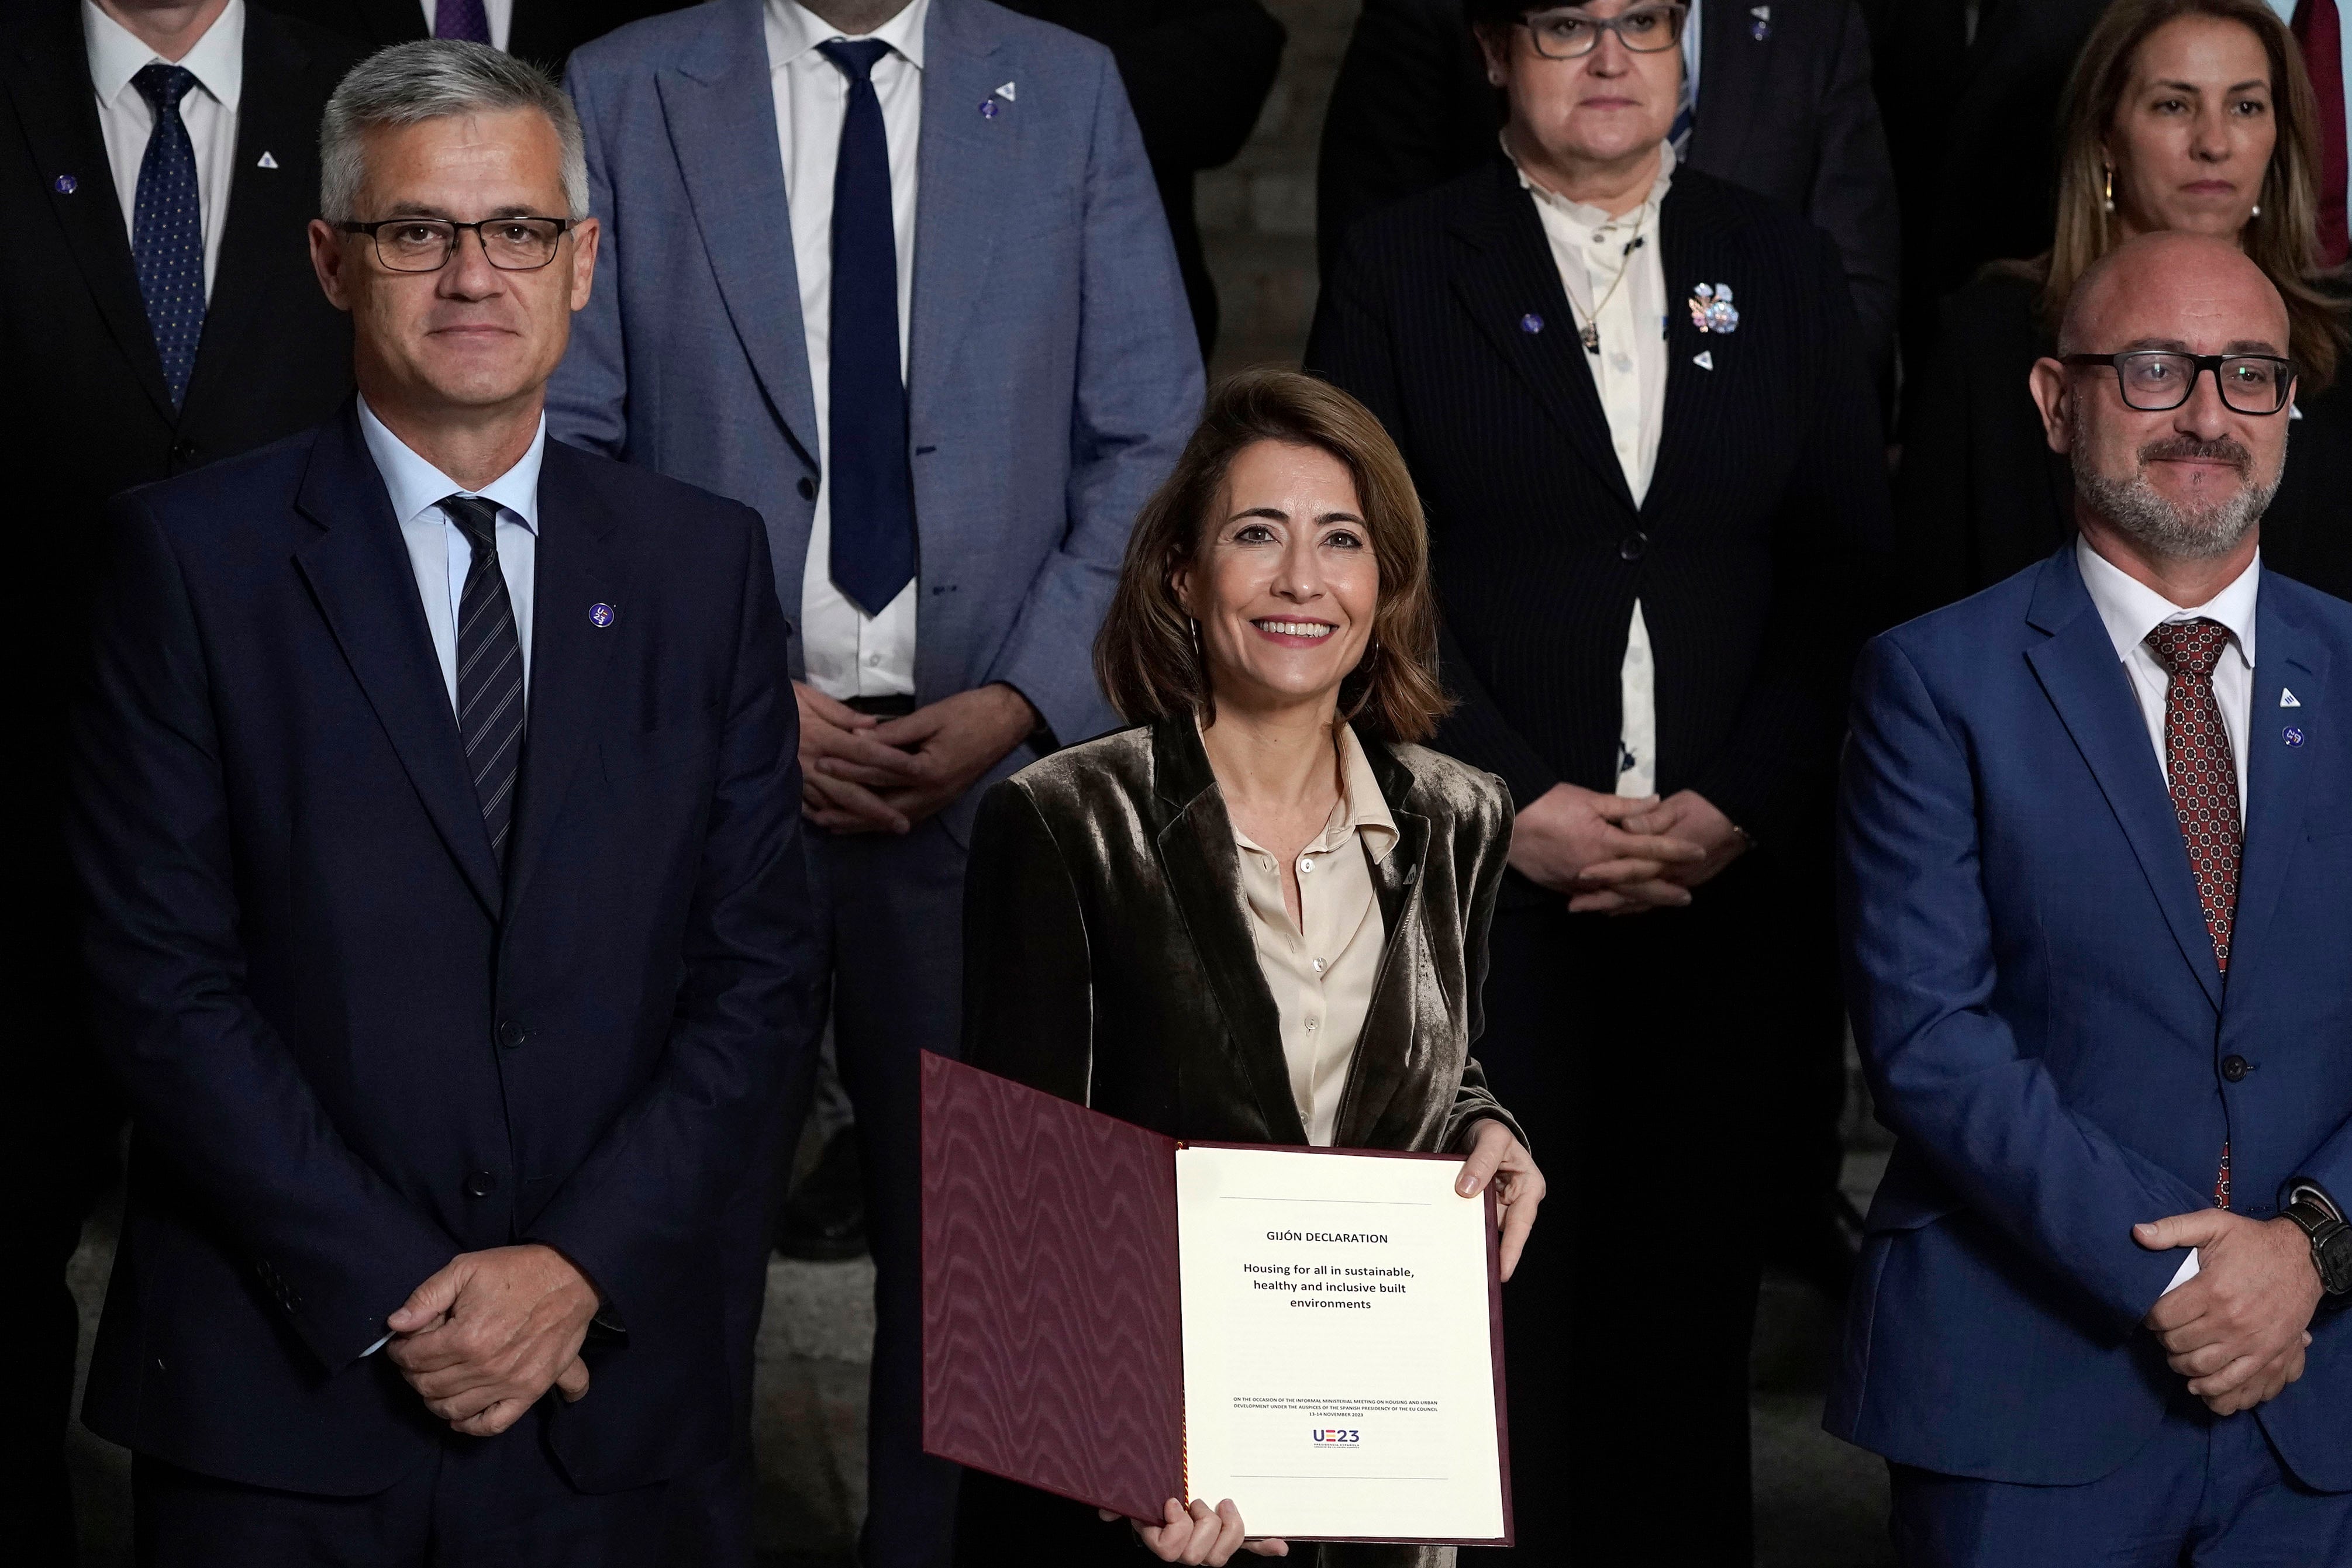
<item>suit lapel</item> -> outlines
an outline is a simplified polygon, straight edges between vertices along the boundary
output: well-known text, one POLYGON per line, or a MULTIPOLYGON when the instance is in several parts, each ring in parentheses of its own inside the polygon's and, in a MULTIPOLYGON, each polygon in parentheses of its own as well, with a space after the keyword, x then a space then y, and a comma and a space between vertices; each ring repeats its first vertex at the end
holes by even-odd
POLYGON ((1769 30, 1762 40, 1750 33, 1751 15, 1742 0, 1716 0, 1701 10, 1701 75, 1689 155, 1690 162, 1728 177, 1744 166, 1748 135, 1758 112, 1760 84, 1772 79, 1778 34, 1769 30))
POLYGON ((319 432, 297 499, 298 507, 324 531, 296 556, 327 622, 429 816, 487 913, 496 919, 501 906, 499 874, 464 761, 458 731, 418 596, 417 583, 383 483, 361 436, 355 405, 347 402, 341 413, 319 432))
POLYGON ((688 61, 658 77, 656 85, 692 211, 730 315, 761 386, 794 444, 814 470, 820 450, 767 51, 759 0, 720 0, 723 25, 705 31, 688 61))
MULTIPOLYGON (((1420 893, 1430 840, 1429 818, 1400 808, 1403 789, 1385 789, 1400 837, 1388 856, 1370 866, 1383 922, 1383 949, 1371 997, 1359 1038, 1335 1130, 1335 1145, 1365 1147, 1413 1064, 1416 1044, 1418 954, 1422 937, 1420 893)), ((1383 769, 1383 786, 1391 782, 1383 769)))
POLYGON ((604 668, 616 638, 590 622, 588 607, 598 602, 624 606, 626 600, 609 538, 615 521, 572 450, 551 439, 545 449, 541 477, 528 722, 516 814, 516 840, 508 861, 506 910, 510 917, 544 858, 564 795, 598 727, 604 668))
POLYGON ((1737 303, 1743 280, 1739 265, 1721 243, 1717 227, 1706 219, 1705 177, 1690 181, 1679 169, 1660 210, 1660 238, 1664 291, 1666 383, 1658 452, 1642 510, 1646 527, 1659 526, 1687 508, 1677 494, 1696 464, 1713 457, 1739 381, 1730 371, 1727 358, 1747 347, 1736 337, 1697 331, 1686 307, 1698 282, 1732 284, 1737 303), (1727 361, 1717 369, 1703 368, 1694 361, 1702 353, 1727 361))
POLYGON ((1524 382, 1582 460, 1632 512, 1633 506, 1590 371, 1584 364, 1575 320, 1530 194, 1520 189, 1509 163, 1499 159, 1491 167, 1481 217, 1458 231, 1470 245, 1453 273, 1453 287, 1480 329, 1524 382))
POLYGON ((291 83, 310 64, 310 54, 267 13, 249 8, 245 36, 245 80, 256 88, 240 98, 236 150, 226 224, 187 406, 215 397, 236 398, 246 389, 222 380, 235 374, 235 351, 245 334, 282 303, 282 291, 294 272, 306 223, 316 208, 316 125, 301 113, 302 95, 274 89, 276 84, 291 83), (261 166, 266 152, 273 166, 261 166))
POLYGON ((1258 962, 1239 875, 1232 824, 1190 718, 1160 721, 1153 735, 1157 790, 1173 814, 1157 836, 1157 847, 1182 918, 1208 977, 1272 1143, 1303 1145, 1308 1140, 1291 1088, 1280 1035, 1279 1016, 1258 962))
POLYGON ((8 86, 52 211, 112 337, 167 424, 177 423, 146 317, 100 127, 76 5, 52 4, 42 19, 18 33, 4 62, 8 86))
POLYGON ((2302 851, 2315 757, 2325 754, 2320 747, 2286 744, 2285 728, 2305 735, 2326 722, 2324 701, 2331 662, 2325 645, 2310 634, 2273 591, 2263 591, 2257 600, 2256 664, 2247 741, 2247 822, 2237 910, 2232 930, 2231 976, 2241 986, 2249 965, 2259 966, 2265 958, 2267 936, 2283 886, 2302 851), (2281 709, 2284 691, 2293 691, 2301 706, 2281 709))
POLYGON ((2070 543, 2042 566, 2028 620, 2051 636, 2027 652, 2027 658, 2126 833, 2181 953, 2218 1012, 2222 1001, 2222 983, 2175 811, 2140 709, 2105 629, 2081 580, 2070 543))
POLYGON ((963 325, 982 308, 1001 215, 1032 131, 1018 102, 992 99, 1011 71, 995 57, 1000 40, 980 31, 975 11, 952 4, 934 4, 926 21, 917 224, 908 352, 911 428, 919 431, 932 426, 940 415, 932 405, 961 382, 949 373, 963 325), (1002 112, 984 118, 976 108, 994 100, 1002 112))

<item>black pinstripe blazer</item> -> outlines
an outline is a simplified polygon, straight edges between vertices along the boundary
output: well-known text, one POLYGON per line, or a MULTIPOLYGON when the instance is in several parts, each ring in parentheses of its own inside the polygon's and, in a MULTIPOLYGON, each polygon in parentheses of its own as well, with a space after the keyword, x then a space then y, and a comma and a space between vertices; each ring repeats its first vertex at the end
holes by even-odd
POLYGON ((1696 789, 1739 824, 1768 839, 1815 815, 1827 797, 1867 559, 1885 546, 1889 509, 1879 421, 1838 256, 1826 235, 1769 199, 1680 167, 1660 213, 1670 368, 1657 466, 1643 506, 1633 504, 1532 199, 1501 160, 1360 223, 1319 303, 1307 364, 1368 403, 1400 443, 1429 514, 1448 687, 1462 702, 1436 745, 1505 779, 1522 806, 1560 780, 1606 791, 1615 783, 1621 665, 1633 601, 1641 601, 1657 659, 1659 789, 1696 789), (1731 332, 1700 332, 1686 304, 1699 283, 1730 284, 1739 319, 1731 332))

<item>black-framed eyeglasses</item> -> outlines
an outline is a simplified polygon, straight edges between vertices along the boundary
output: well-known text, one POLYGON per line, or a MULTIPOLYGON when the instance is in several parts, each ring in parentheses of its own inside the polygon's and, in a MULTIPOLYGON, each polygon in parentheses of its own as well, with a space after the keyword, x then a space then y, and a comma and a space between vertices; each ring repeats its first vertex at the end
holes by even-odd
POLYGON ((2292 360, 2273 355, 2243 353, 2202 355, 2167 350, 2134 350, 2110 355, 2074 354, 2063 356, 2061 363, 2078 368, 2108 367, 2116 372, 2123 400, 2127 406, 2142 412, 2161 412, 2179 408, 2189 399, 2199 374, 2210 371, 2225 405, 2241 413, 2274 415, 2288 406, 2297 373, 2292 360))
POLYGON ((1615 17, 1601 18, 1573 8, 1537 12, 1518 18, 1518 25, 1528 28, 1538 54, 1555 60, 1580 57, 1594 50, 1604 33, 1614 33, 1625 48, 1636 52, 1662 52, 1678 46, 1689 8, 1681 3, 1653 3, 1634 5, 1615 17))
POLYGON ((541 269, 554 259, 562 236, 573 226, 574 219, 540 216, 510 216, 465 223, 426 217, 401 217, 373 222, 344 222, 335 225, 341 232, 371 236, 379 262, 388 270, 408 273, 432 273, 448 265, 464 232, 475 233, 491 267, 503 270, 520 271, 541 269))

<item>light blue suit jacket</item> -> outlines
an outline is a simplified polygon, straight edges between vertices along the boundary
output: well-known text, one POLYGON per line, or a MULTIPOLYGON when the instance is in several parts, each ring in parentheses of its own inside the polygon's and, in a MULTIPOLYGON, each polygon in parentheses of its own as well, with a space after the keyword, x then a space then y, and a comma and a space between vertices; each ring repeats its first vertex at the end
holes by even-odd
MULTIPOLYGON (((1950 1474, 2037 1485, 2086 1483, 2122 1466, 2151 1435, 2182 1385, 2141 1322, 2185 1257, 2140 1249, 2132 1225, 2210 1206, 2223 1139, 2232 1145, 2232 1207, 2251 1218, 2273 1218, 2291 1178, 2315 1179, 2339 1201, 2352 1196, 2352 694, 2334 678, 2352 667, 2352 605, 2265 570, 2259 590, 2243 858, 2226 981, 2219 969, 2161 764, 2070 544, 2039 567, 1874 640, 1861 659, 1842 788, 1840 876, 1848 1000, 1879 1113, 1901 1140, 1874 1203, 1826 1422, 1831 1431, 1897 1461, 1950 1474)), ((2323 1490, 2352 1490, 2352 1312, 2321 1311, 2302 1381, 2240 1421, 2258 1421, 2299 1480, 2323 1490)))
MULTIPOLYGON (((927 22, 908 371, 911 453, 919 540, 917 698, 923 702, 1000 680, 1024 692, 1063 743, 1085 739, 1116 723, 1092 675, 1090 653, 1138 508, 1169 471, 1199 415, 1203 388, 1197 346, 1158 192, 1111 55, 1097 45, 979 0, 934 0, 927 22)), ((550 393, 551 433, 752 505, 767 522, 781 604, 797 621, 820 452, 760 0, 712 0, 624 27, 572 55, 566 81, 585 128, 593 209, 606 224, 594 290, 550 393)), ((947 816, 961 840, 982 789, 1032 758, 1020 747, 947 816)), ((798 632, 791 641, 793 674, 804 668, 798 632)))

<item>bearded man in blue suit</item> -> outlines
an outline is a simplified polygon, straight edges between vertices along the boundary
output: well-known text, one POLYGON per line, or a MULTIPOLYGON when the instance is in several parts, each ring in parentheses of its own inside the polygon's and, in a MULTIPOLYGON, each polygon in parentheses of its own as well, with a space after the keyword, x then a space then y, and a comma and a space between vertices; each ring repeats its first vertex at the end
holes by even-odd
MULTIPOLYGON (((764 517, 790 637, 813 872, 831 953, 834 1043, 856 1117, 877 1286, 866 1561, 907 1565, 944 1562, 954 1508, 954 1469, 921 1454, 916 1065, 922 1048, 953 1055, 960 1037, 962 879, 970 827, 982 789, 1048 749, 1113 726, 1088 659, 1136 512, 1174 462, 1202 401, 1199 352, 1159 192, 1111 56, 1097 45, 979 0, 717 0, 628 26, 574 53, 566 79, 587 131, 593 206, 609 219, 595 292, 551 394, 551 427, 570 439, 745 502, 764 517)), ((767 1243, 756 1190, 743 1201, 731 1330, 745 1408, 767 1243)), ((699 1562, 748 1562, 749 1449, 718 1487, 699 1562)))
POLYGON ((2259 517, 2279 478, 2294 389, 2284 303, 2256 267, 2221 240, 2164 233, 2123 246, 2077 286, 2059 346, 2032 373, 2052 446, 2073 458, 2080 538, 2038 568, 1874 641, 1862 661, 1843 783, 1841 872, 1850 1004, 1881 1113, 1901 1139, 1874 1205, 1828 1427, 1890 1459, 1897 1544, 1906 1564, 2284 1564, 2352 1562, 2352 1317, 2338 1310, 2352 1293, 2352 725, 2337 727, 2352 675, 2352 608, 2262 568, 2259 517))

